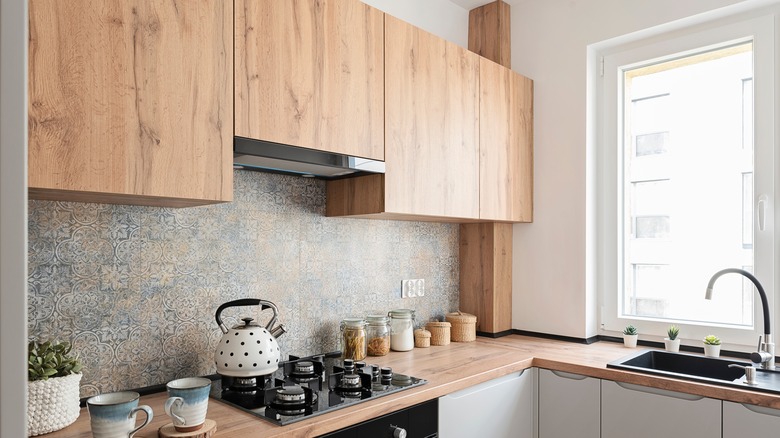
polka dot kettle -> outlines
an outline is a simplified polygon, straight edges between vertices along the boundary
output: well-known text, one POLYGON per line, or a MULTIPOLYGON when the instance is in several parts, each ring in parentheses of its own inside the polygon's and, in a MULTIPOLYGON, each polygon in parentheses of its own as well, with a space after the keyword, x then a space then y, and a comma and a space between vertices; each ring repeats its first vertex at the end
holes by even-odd
POLYGON ((276 305, 268 301, 250 298, 227 302, 221 305, 217 310, 215 319, 223 334, 215 353, 215 361, 218 373, 225 376, 242 377, 253 377, 271 374, 278 369, 281 354, 276 338, 282 335, 286 330, 283 324, 273 327, 279 314, 276 305), (230 329, 226 327, 221 318, 222 311, 230 307, 257 306, 261 306, 261 310, 268 309, 273 310, 273 316, 265 327, 260 326, 248 317, 242 319, 243 323, 237 325, 230 329))

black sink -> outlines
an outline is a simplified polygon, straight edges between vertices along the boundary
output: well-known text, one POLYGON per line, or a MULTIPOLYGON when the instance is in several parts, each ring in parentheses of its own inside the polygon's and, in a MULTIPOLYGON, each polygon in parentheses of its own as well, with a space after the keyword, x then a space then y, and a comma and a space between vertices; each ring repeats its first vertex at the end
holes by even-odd
POLYGON ((698 355, 654 350, 644 350, 607 364, 608 368, 618 369, 675 378, 746 389, 769 392, 780 394, 780 373, 776 371, 757 369, 756 376, 757 385, 748 385, 744 383, 744 370, 740 368, 729 368, 729 364, 737 364, 741 366, 748 366, 752 363, 727 359, 706 357, 698 355))

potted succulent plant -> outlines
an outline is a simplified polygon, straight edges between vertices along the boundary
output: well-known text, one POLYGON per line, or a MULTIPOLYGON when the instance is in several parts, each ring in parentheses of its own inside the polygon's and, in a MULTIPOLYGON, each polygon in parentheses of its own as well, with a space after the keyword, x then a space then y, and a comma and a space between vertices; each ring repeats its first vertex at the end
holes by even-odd
POLYGON ((680 339, 678 338, 679 332, 679 328, 675 325, 670 325, 667 331, 668 337, 664 338, 665 350, 672 352, 679 352, 680 344, 680 339))
POLYGON ((716 336, 712 335, 708 335, 703 339, 704 345, 704 350, 705 356, 710 357, 719 357, 721 344, 721 340, 716 336))
POLYGON ((71 424, 78 418, 80 410, 79 399, 79 383, 82 376, 81 371, 82 366, 78 358, 70 354, 72 346, 67 342, 48 341, 40 343, 32 340, 28 345, 28 404, 27 415, 28 435, 33 436, 40 435, 61 429, 71 424))
POLYGON ((638 336, 638 332, 636 328, 632 325, 627 325, 623 331, 624 346, 630 348, 635 348, 637 344, 638 336))

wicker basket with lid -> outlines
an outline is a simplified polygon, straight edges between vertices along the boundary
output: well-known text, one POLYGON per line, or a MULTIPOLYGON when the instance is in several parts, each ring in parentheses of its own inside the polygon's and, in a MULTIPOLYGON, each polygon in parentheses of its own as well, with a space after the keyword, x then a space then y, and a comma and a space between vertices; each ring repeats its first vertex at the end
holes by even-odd
POLYGON ((431 345, 438 346, 442 346, 450 344, 451 336, 451 322, 440 322, 435 320, 427 323, 426 328, 431 334, 431 345))
POLYGON ((476 337, 476 328, 477 316, 458 311, 456 312, 448 313, 446 316, 446 320, 452 324, 451 337, 452 341, 457 342, 468 342, 475 341, 476 337))
POLYGON ((414 337, 415 347, 420 348, 426 348, 430 347, 431 343, 431 333, 427 330, 421 328, 414 330, 414 337))

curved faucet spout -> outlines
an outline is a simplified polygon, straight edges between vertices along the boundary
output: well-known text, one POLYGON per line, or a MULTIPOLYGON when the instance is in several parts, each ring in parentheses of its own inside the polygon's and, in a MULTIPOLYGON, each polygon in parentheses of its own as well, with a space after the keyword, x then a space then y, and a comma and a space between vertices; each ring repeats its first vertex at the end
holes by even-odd
POLYGON ((729 268, 716 272, 709 281, 706 292, 705 299, 710 300, 712 299, 713 286, 717 279, 721 276, 728 273, 734 273, 739 274, 747 278, 754 284, 759 295, 762 303, 764 326, 764 334, 769 335, 771 334, 771 327, 769 309, 768 299, 763 287, 755 276, 745 270, 734 268, 729 268))

